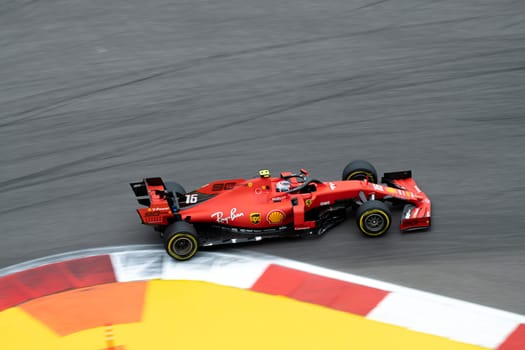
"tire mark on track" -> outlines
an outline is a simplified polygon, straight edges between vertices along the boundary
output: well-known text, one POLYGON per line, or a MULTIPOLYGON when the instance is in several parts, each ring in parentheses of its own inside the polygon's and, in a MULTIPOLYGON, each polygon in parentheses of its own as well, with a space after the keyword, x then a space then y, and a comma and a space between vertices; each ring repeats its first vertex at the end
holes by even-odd
POLYGON ((2 16, 9 15, 18 10, 25 9, 23 8, 28 7, 38 2, 40 0, 33 0, 23 1, 17 0, 9 1, 3 0, 3 4, 0 8, 0 16, 2 16))
POLYGON ((106 185, 101 185, 97 187, 90 185, 88 189, 83 190, 74 192, 68 192, 62 195, 57 196, 53 197, 46 197, 46 199, 40 200, 34 200, 27 204, 5 209, 0 210, 0 216, 5 215, 22 210, 30 209, 34 207, 41 207, 49 204, 53 204, 60 200, 69 198, 77 196, 77 197, 87 193, 91 194, 95 192, 106 188, 106 185))
MULTIPOLYGON (((114 84, 101 88, 96 89, 70 96, 55 101, 45 106, 37 106, 18 113, 18 115, 30 114, 36 112, 50 112, 72 101, 82 99, 94 95, 106 92, 146 81, 185 69, 185 67, 180 68, 174 68, 169 71, 164 71, 141 77, 136 79, 114 84)), ((25 122, 38 119, 38 116, 35 117, 29 116, 24 118, 21 118, 0 124, 0 127, 5 127, 13 125, 21 121, 25 122)))
MULTIPOLYGON (((124 87, 151 80, 191 68, 217 60, 252 54, 260 53, 271 50, 276 50, 323 41, 360 35, 366 35, 387 30, 384 27, 379 28, 333 36, 327 36, 270 45, 230 52, 224 52, 204 57, 189 60, 175 64, 150 69, 160 71, 131 80, 109 85, 105 87, 91 90, 59 99, 43 106, 36 106, 17 113, 9 117, 17 119, 9 121, 0 124, 0 127, 4 127, 11 126, 21 121, 29 121, 39 117, 30 115, 25 117, 15 118, 18 116, 40 112, 48 112, 56 109, 72 101, 124 87)), ((138 73, 129 73, 133 75, 138 73)))
MULTIPOLYGON (((293 41, 228 52, 223 52, 199 58, 192 59, 178 63, 147 69, 156 72, 134 79, 83 92, 62 98, 42 106, 36 106, 22 111, 10 116, 13 120, 0 123, 0 127, 6 127, 14 125, 19 122, 33 120, 39 117, 30 115, 34 113, 50 112, 72 101, 81 99, 106 92, 159 78, 214 61, 240 56, 261 53, 266 51, 286 49, 297 46, 310 44, 324 41, 342 39, 351 37, 375 34, 394 28, 409 28, 422 26, 439 25, 460 22, 464 22, 478 19, 482 16, 473 16, 441 21, 435 21, 395 26, 388 25, 376 28, 366 30, 327 36, 320 36, 313 38, 293 41), (19 117, 28 114, 26 117, 19 117)), ((134 72, 127 74, 137 75, 141 73, 134 72)))
MULTIPOLYGON (((348 88, 339 92, 301 101, 276 106, 260 113, 256 113, 251 116, 215 125, 207 130, 199 130, 193 133, 187 133, 183 136, 177 136, 172 139, 165 139, 165 142, 180 142, 192 139, 198 135, 204 135, 214 131, 218 128, 224 129, 274 115, 326 101, 345 97, 349 95, 356 96, 388 90, 411 88, 429 84, 433 84, 451 80, 466 79, 479 76, 513 72, 525 70, 525 66, 520 66, 469 73, 457 76, 398 84, 392 84, 393 79, 389 79, 386 85, 379 81, 365 86, 348 88)), ((92 169, 73 171, 66 172, 66 170, 78 165, 108 157, 117 158, 120 151, 144 145, 142 140, 138 140, 133 144, 128 144, 118 149, 114 149, 110 152, 103 152, 78 160, 59 165, 20 177, 1 182, 0 187, 5 192, 13 191, 24 187, 33 186, 51 181, 55 181, 74 176, 98 172, 117 166, 121 166, 141 161, 136 159, 126 162, 115 162, 110 166, 99 167, 92 169)), ((246 141, 250 139, 238 139, 233 141, 223 142, 180 150, 183 153, 202 150, 246 141)), ((356 79, 356 76, 352 76, 333 80, 340 82, 346 82, 356 79)), ((156 159, 162 159, 173 152, 169 151, 165 153, 157 153, 156 159)), ((332 80, 321 84, 332 84, 332 80)), ((404 77, 401 73, 398 77, 404 77)), ((355 123, 354 120, 347 123, 355 123)), ((152 159, 150 155, 146 159, 152 159)), ((328 127, 336 126, 333 124, 328 127)), ((340 122, 336 124, 345 124, 340 122)))
POLYGON ((374 92, 423 86, 430 84, 434 84, 448 81, 468 79, 473 77, 486 76, 501 73, 507 73, 525 70, 525 66, 518 66, 516 67, 504 68, 471 73, 462 75, 435 79, 430 79, 418 82, 390 84, 388 83, 376 82, 364 87, 352 88, 335 93, 286 105, 278 106, 264 112, 245 118, 234 120, 213 126, 213 128, 206 130, 200 130, 197 132, 174 138, 173 141, 181 141, 185 139, 191 139, 198 135, 202 135, 212 132, 218 128, 222 129, 243 124, 248 123, 254 120, 263 118, 295 109, 334 99, 345 97, 349 95, 355 96, 368 94, 374 92))
MULTIPOLYGON (((250 122, 257 119, 264 118, 333 99, 345 97, 349 95, 356 96, 383 91, 416 87, 424 85, 479 76, 513 72, 524 71, 525 65, 477 72, 471 72, 460 75, 435 79, 430 79, 408 83, 395 83, 395 77, 390 77, 385 84, 381 80, 365 86, 354 87, 330 94, 310 99, 275 106, 265 111, 217 125, 208 129, 165 140, 169 142, 180 142, 201 135, 212 132, 218 128, 222 129, 250 122)), ((102 152, 82 159, 63 164, 14 179, 8 180, 0 183, 0 188, 5 187, 5 192, 18 189, 23 187, 32 186, 73 176, 102 171, 112 167, 99 167, 94 169, 66 172, 65 170, 87 162, 99 160, 107 156, 109 152, 102 152)), ((307 85, 309 87, 318 86, 322 84, 346 83, 367 76, 361 74, 354 76, 344 77, 325 82, 316 83, 307 85)), ((116 158, 120 151, 143 145, 143 141, 139 140, 133 144, 112 150, 111 154, 112 158, 116 158)), ((183 151, 188 152, 207 149, 233 143, 229 141, 227 142, 189 148, 183 151)), ((496 55, 501 52, 516 52, 523 49, 519 48, 485 53, 477 56, 489 56, 496 55)), ((464 59, 472 59, 472 54, 459 58, 455 58, 449 61, 458 61, 464 59)), ((138 161, 134 160, 129 162, 116 163, 112 166, 123 166, 138 161)), ((234 143, 249 141, 241 139, 232 141, 234 143)), ((397 78, 403 77, 405 73, 401 72, 397 78)), ((172 152, 158 155, 164 157, 172 152)), ((148 78, 142 78, 133 81, 142 81, 148 78)), ((411 73, 417 72, 417 70, 410 69, 411 73)), ((440 61, 436 65, 447 63, 440 61)), ((152 76, 160 76, 160 72, 152 76)))
MULTIPOLYGON (((388 90, 411 88, 448 81, 466 79, 479 76, 513 72, 525 70, 525 66, 514 67, 471 73, 457 76, 400 84, 391 84, 392 78, 385 84, 379 81, 366 86, 349 88, 336 93, 326 95, 289 104, 279 105, 259 113, 231 121, 212 126, 207 130, 201 130, 172 138, 164 138, 164 142, 171 143, 179 143, 186 140, 190 140, 199 135, 205 135, 214 131, 218 128, 223 129, 257 120, 329 100, 341 98, 351 95, 356 96, 388 90)), ((24 187, 36 185, 47 182, 61 180, 69 177, 98 172, 117 166, 121 166, 135 163, 144 159, 161 159, 171 154, 171 150, 164 152, 157 152, 157 156, 153 158, 149 154, 143 158, 125 162, 113 162, 111 166, 98 167, 93 169, 73 171, 64 173, 64 170, 76 165, 91 161, 98 160, 102 157, 107 156, 108 151, 87 157, 83 159, 63 164, 18 178, 5 181, 0 184, 0 188, 5 187, 2 191, 7 192, 24 187), (57 176, 48 177, 55 174, 61 174, 57 176), (47 179, 41 179, 43 175, 47 179)), ((179 148, 179 152, 186 153, 247 141, 249 138, 217 143, 199 147, 179 148)), ((112 150, 112 158, 117 158, 119 153, 123 150, 129 151, 134 145, 128 145, 112 150)), ((138 140, 134 143, 137 148, 143 145, 143 140, 138 140)), ((355 124, 357 121, 348 121, 347 124, 355 124)), ((338 122, 338 126, 346 124, 338 122)), ((347 80, 354 79, 350 76, 347 80)), ((336 126, 333 124, 328 127, 336 126)))
MULTIPOLYGON (((115 148, 110 152, 103 152, 78 160, 62 164, 43 170, 20 177, 1 182, 0 187, 3 193, 7 193, 32 186, 68 179, 78 176, 97 173, 145 161, 153 161, 166 158, 174 152, 170 149, 165 152, 155 152, 155 158, 150 154, 145 155, 141 158, 135 158, 131 160, 118 162, 114 161, 110 165, 93 168, 71 171, 71 167, 98 160, 102 158, 107 159, 109 154, 114 158, 120 158, 121 151, 128 151, 134 147, 143 147, 143 140, 138 140, 131 145, 128 144, 119 148, 115 148)), ((344 96, 345 92, 306 101, 302 101, 298 103, 290 105, 277 106, 271 110, 266 112, 257 114, 245 120, 239 121, 238 124, 245 123, 255 119, 263 118, 271 115, 310 105, 325 100, 344 96)), ((231 145, 253 140, 252 136, 246 138, 231 140, 195 147, 178 148, 178 153, 183 154, 187 154, 217 147, 231 145)), ((346 124, 339 121, 333 123, 307 128, 302 128, 300 132, 306 132, 310 130, 318 130, 321 128, 330 128, 346 124)), ((189 139, 193 139, 195 135, 202 135, 204 131, 200 131, 193 134, 188 134, 183 137, 176 138, 175 141, 179 142, 189 139)), ((186 158, 178 157, 177 162, 188 161, 193 161, 196 157, 190 156, 186 158)), ((271 136, 291 134, 288 130, 282 132, 272 133, 271 136)), ((227 123, 220 126, 220 128, 233 125, 233 123, 227 123)), ((348 124, 356 124, 356 121, 348 121, 348 124)), ((368 118, 365 122, 369 122, 375 118, 368 118)), ((169 143, 171 140, 163 140, 169 143)), ((15 209, 9 209, 10 212, 15 209)), ((121 136, 125 138, 128 136, 121 136)))
POLYGON ((379 0, 368 4, 366 4, 355 9, 352 11, 357 11, 368 8, 374 7, 383 3, 390 1, 391 0, 379 0))
POLYGON ((70 173, 64 173, 64 171, 71 167, 88 162, 99 160, 102 158, 109 158, 108 155, 113 154, 108 152, 102 152, 79 159, 64 163, 26 175, 0 182, 0 189, 3 192, 7 192, 19 189, 25 187, 39 184, 47 182, 49 179, 45 178, 53 175, 61 172, 62 175, 53 178, 56 179, 60 179, 68 177, 70 173))

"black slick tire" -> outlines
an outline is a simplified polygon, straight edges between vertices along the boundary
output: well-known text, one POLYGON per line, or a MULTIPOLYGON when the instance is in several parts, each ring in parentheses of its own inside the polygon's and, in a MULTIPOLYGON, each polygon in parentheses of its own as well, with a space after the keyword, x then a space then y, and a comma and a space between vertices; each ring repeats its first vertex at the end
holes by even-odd
POLYGON ((169 256, 179 261, 183 261, 191 259, 197 252, 198 248, 198 238, 197 233, 193 225, 184 221, 178 221, 169 225, 164 232, 164 246, 169 256))
POLYGON ((357 225, 360 231, 365 235, 369 237, 378 237, 384 235, 390 228, 392 220, 390 210, 386 204, 377 200, 370 200, 361 205, 357 210, 356 215, 357 225))
POLYGON ((363 160, 356 160, 347 164, 343 171, 342 176, 342 180, 364 180, 368 179, 369 182, 374 183, 378 183, 378 177, 377 172, 374 166, 367 161, 363 160))

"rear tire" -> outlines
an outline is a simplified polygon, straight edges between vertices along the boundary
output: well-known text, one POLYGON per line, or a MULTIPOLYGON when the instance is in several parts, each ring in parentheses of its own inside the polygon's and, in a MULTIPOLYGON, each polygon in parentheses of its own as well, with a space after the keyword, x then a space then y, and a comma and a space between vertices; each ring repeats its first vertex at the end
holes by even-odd
POLYGON ((188 260, 196 254, 198 249, 198 238, 197 233, 193 225, 184 221, 178 221, 169 225, 164 232, 164 242, 166 251, 168 255, 177 260, 182 261, 188 260))
POLYGON ((391 214, 387 205, 381 201, 375 200, 370 200, 361 205, 357 210, 356 214, 357 224, 358 227, 363 234, 369 237, 378 237, 385 234, 389 229, 391 225, 391 214))
POLYGON ((373 183, 377 183, 378 179, 377 172, 374 166, 367 161, 363 160, 356 160, 351 162, 344 168, 342 176, 342 180, 360 180, 362 181, 368 179, 369 182, 373 183))

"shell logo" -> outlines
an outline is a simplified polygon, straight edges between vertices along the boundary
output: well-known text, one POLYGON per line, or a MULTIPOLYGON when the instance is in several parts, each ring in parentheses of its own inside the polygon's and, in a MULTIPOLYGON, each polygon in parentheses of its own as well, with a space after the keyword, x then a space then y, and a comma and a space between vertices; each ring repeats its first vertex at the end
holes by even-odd
POLYGON ((397 192, 395 188, 390 187, 386 187, 386 191, 390 193, 395 193, 397 192))
POLYGON ((286 216, 284 212, 280 210, 273 210, 267 214, 267 221, 271 224, 278 224, 282 223, 286 216))

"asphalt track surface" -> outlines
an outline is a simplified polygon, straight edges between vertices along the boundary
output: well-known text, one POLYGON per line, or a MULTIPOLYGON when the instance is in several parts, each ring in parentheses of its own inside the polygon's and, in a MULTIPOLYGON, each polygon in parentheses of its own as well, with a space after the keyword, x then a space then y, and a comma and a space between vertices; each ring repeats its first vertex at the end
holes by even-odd
POLYGON ((318 179, 338 179, 346 162, 364 157, 381 171, 412 169, 419 185, 433 202, 433 226, 430 232, 402 235, 396 227, 382 239, 367 239, 358 233, 353 217, 318 240, 279 241, 241 247, 366 276, 524 314, 525 310, 525 187, 524 183, 525 109, 525 2, 505 0, 276 1, 272 0, 152 1, 10 0, 0 4, 0 207, 1 267, 52 254, 91 247, 161 242, 156 234, 139 223, 129 182, 156 175, 180 182, 189 190, 216 178, 253 177, 261 167, 277 172, 305 167, 318 179))

